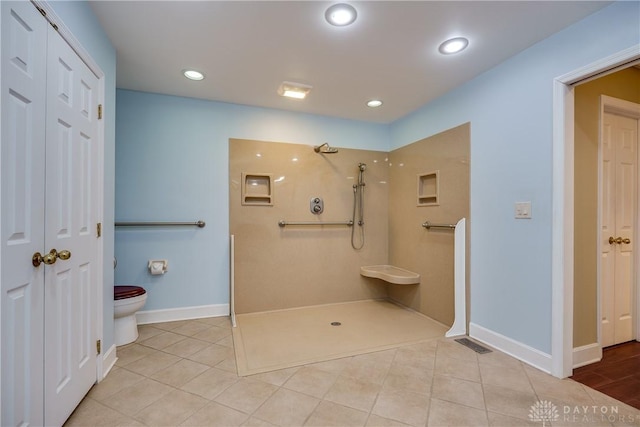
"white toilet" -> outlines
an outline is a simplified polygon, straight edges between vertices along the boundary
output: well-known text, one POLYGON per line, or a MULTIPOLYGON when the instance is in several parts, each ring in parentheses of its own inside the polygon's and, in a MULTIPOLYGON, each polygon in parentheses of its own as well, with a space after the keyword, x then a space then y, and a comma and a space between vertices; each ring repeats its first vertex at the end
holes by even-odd
POLYGON ((114 335, 116 347, 134 342, 138 336, 136 312, 142 308, 146 302, 147 296, 145 289, 138 286, 128 286, 116 285, 114 288, 114 335))

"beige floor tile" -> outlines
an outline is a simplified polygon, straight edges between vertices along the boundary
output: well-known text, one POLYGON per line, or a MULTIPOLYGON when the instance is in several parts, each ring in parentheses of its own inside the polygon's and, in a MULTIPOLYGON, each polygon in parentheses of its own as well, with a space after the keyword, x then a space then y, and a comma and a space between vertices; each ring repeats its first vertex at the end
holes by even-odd
POLYGON ((522 419, 528 419, 528 415, 531 408, 538 400, 537 396, 532 393, 527 393, 489 384, 485 384, 483 387, 486 409, 490 411, 522 419))
POLYGON ((463 405, 485 411, 484 395, 481 384, 448 376, 436 375, 433 381, 433 385, 431 397, 444 401, 450 402, 463 405))
POLYGON ((173 390, 174 389, 166 385, 150 379, 144 379, 144 380, 122 390, 105 400, 104 404, 126 415, 133 416, 148 406, 173 390))
POLYGON ((335 382, 325 395, 324 399, 341 405, 368 412, 370 411, 374 404, 377 396, 381 389, 382 385, 343 375, 341 375, 335 382))
POLYGON ((417 366, 414 364, 406 364, 398 362, 397 357, 391 367, 386 377, 383 388, 386 389, 396 389, 429 395, 433 379, 433 371, 423 367, 417 366))
POLYGON ((274 426, 274 425, 263 420, 253 417, 252 417, 245 421, 242 425, 242 426, 251 427, 270 427, 274 426))
POLYGON ((157 372, 150 377, 155 380, 176 388, 180 387, 210 368, 206 365, 184 359, 181 359, 180 361, 168 367, 157 372))
POLYGON ((429 407, 429 396, 410 392, 404 392, 396 390, 392 391, 387 391, 383 390, 379 394, 376 402, 371 412, 376 415, 395 420, 414 426, 424 426, 427 420, 427 416, 429 407))
POLYGON ((113 426, 124 425, 130 422, 135 422, 135 421, 117 411, 89 398, 85 398, 71 415, 64 425, 69 427, 76 426, 82 427, 87 426, 113 426))
POLYGON ((569 379, 558 379, 549 375, 543 374, 547 376, 531 376, 531 382, 536 393, 540 399, 544 398, 550 400, 556 399, 566 402, 572 402, 575 404, 589 404, 593 401, 581 384, 569 379))
POLYGON ((128 387, 144 380, 144 376, 129 371, 125 369, 112 369, 105 379, 98 384, 94 385, 88 394, 88 397, 101 402, 120 391, 128 387))
POLYGON ((343 358, 326 361, 315 363, 307 365, 326 372, 338 374, 342 373, 346 367, 347 367, 351 360, 348 356, 347 358, 343 358))
POLYGON ((235 374, 233 375, 237 375, 237 368, 236 361, 235 357, 232 356, 225 359, 216 365, 215 366, 216 368, 235 374))
POLYGON ((256 379, 271 384, 278 386, 282 385, 294 374, 301 368, 299 366, 290 368, 279 370, 258 374, 247 376, 246 378, 256 379))
POLYGON ((138 337, 136 342, 140 342, 160 334, 164 332, 164 330, 157 328, 152 325, 138 325, 138 337))
POLYGON ((425 352, 418 350, 413 346, 411 347, 407 347, 399 348, 395 356, 394 363, 432 371, 435 369, 435 349, 431 352, 425 352))
POLYGON ((485 411, 454 403, 437 399, 431 399, 428 421, 427 425, 431 427, 444 426, 463 426, 467 427, 478 426, 488 426, 487 415, 485 411))
MULTIPOLYGON (((231 348, 233 349, 234 348, 233 339, 230 333, 229 335, 217 341, 215 341, 215 344, 222 346, 231 348)), ((205 339, 204 339, 205 341, 207 340, 205 339)))
POLYGON ((346 376, 365 381, 372 382, 379 384, 383 383, 393 361, 393 357, 388 353, 381 355, 373 353, 370 355, 366 355, 354 356, 346 366, 341 375, 346 376))
POLYGON ((215 366, 224 360, 228 358, 234 357, 233 349, 215 344, 210 344, 198 351, 185 357, 189 359, 210 366, 215 366))
POLYGON ((242 378, 231 386, 217 397, 215 401, 248 414, 250 414, 266 401, 279 387, 260 381, 242 378))
POLYGON ((466 380, 477 382, 481 381, 479 366, 475 361, 453 358, 447 356, 439 353, 436 357, 435 366, 435 374, 443 375, 447 375, 466 380))
POLYGON ((209 328, 209 326, 205 324, 200 322, 190 321, 175 328, 171 330, 171 332, 183 335, 192 337, 197 334, 209 328))
POLYGON ((304 425, 309 426, 327 427, 334 426, 348 426, 353 427, 360 426, 364 426, 369 414, 365 412, 346 407, 330 402, 322 401, 311 415, 304 425))
POLYGON ((366 423, 366 427, 404 427, 409 425, 393 420, 381 417, 374 414, 370 414, 366 423))
POLYGON ((215 368, 211 368, 204 372, 182 386, 181 390, 196 394, 210 400, 215 398, 226 389, 238 381, 237 375, 215 368))
POLYGON ((212 343, 215 343, 223 339, 228 338, 232 340, 231 335, 231 331, 228 329, 215 326, 208 326, 204 324, 200 324, 206 327, 192 336, 197 339, 198 339, 212 343))
POLYGON ((200 409, 209 403, 209 401, 201 397, 179 390, 174 390, 139 412, 135 417, 138 420, 149 426, 175 426, 181 423, 200 409))
POLYGON ((181 357, 185 358, 209 346, 209 343, 199 340, 192 338, 187 338, 177 342, 166 347, 162 349, 165 352, 181 357))
POLYGON ((170 331, 188 323, 193 322, 190 320, 183 320, 181 321, 174 321, 166 322, 154 323, 153 326, 160 329, 167 331, 170 331))
POLYGON ((248 415, 234 409, 225 406, 215 402, 212 402, 188 418, 181 424, 182 426, 217 427, 215 426, 225 427, 240 426, 248 419, 248 415))
POLYGON ((294 391, 283 389, 279 389, 257 410, 254 412, 253 416, 274 424, 282 426, 301 426, 315 409, 320 401, 317 399, 294 391))
MULTIPOLYGON (((542 422, 535 422, 528 419, 516 418, 492 412, 487 413, 489 424, 490 426, 495 427, 515 427, 532 426, 541 427, 542 422)), ((580 427, 576 425, 575 427, 580 427)))
POLYGON ((155 350, 144 346, 140 345, 136 342, 125 346, 121 346, 116 348, 116 355, 118 359, 116 362, 116 366, 123 367, 131 363, 143 358, 147 356, 155 353, 155 350))
MULTIPOLYGON (((477 355, 478 362, 480 365, 487 364, 506 367, 511 367, 522 366, 522 362, 515 358, 508 355, 497 350, 492 349, 493 351, 488 353, 482 354, 477 355)), ((488 345, 482 344, 483 345, 491 349, 488 345)))
POLYGON ((128 370, 148 377, 159 371, 168 367, 176 363, 181 360, 181 358, 161 351, 156 351, 156 352, 134 362, 130 363, 126 366, 126 370, 128 370))
POLYGON ((231 327, 230 318, 229 316, 223 316, 221 317, 213 317, 194 319, 194 321, 207 324, 207 325, 212 326, 217 326, 221 327, 230 328, 231 327))
POLYGON ((466 361, 473 362, 477 363, 477 353, 471 349, 454 341, 453 339, 439 339, 438 342, 438 346, 436 352, 436 357, 442 357, 453 358, 466 361))
POLYGON ((185 339, 188 339, 185 336, 166 331, 162 333, 140 342, 141 345, 155 349, 161 350, 169 346, 185 339))
POLYGON ((593 400, 595 405, 602 405, 610 407, 617 407, 619 414, 623 415, 627 418, 633 418, 636 420, 637 426, 640 426, 640 410, 623 403, 617 400, 598 391, 585 386, 582 387, 593 400))
POLYGON ((529 378, 526 374, 521 364, 514 365, 508 364, 502 366, 494 364, 481 363, 479 365, 482 383, 496 385, 511 389, 530 393, 534 391, 531 385, 529 378))
POLYGON ((283 386, 285 388, 309 395, 314 397, 321 398, 326 394, 329 389, 335 382, 337 378, 337 374, 326 372, 313 367, 307 366, 301 368, 292 376, 287 381, 283 386))

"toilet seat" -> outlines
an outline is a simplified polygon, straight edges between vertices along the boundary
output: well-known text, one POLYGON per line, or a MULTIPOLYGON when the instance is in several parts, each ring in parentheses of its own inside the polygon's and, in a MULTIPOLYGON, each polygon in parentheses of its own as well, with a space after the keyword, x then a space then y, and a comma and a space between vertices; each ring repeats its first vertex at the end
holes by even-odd
POLYGON ((132 298, 142 295, 146 293, 145 289, 139 286, 131 286, 115 285, 114 288, 114 300, 118 300, 132 298))

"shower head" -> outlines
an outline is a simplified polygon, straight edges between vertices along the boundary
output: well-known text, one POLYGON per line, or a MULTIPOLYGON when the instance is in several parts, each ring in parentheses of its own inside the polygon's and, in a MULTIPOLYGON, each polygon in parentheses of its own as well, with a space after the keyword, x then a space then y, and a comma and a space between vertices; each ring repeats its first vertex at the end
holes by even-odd
POLYGON ((314 151, 317 153, 326 154, 331 154, 336 153, 338 152, 338 148, 336 148, 330 147, 328 143, 325 143, 314 147, 314 151))
POLYGON ((359 162, 358 167, 361 172, 364 172, 366 168, 366 164, 364 163, 360 163, 359 162))

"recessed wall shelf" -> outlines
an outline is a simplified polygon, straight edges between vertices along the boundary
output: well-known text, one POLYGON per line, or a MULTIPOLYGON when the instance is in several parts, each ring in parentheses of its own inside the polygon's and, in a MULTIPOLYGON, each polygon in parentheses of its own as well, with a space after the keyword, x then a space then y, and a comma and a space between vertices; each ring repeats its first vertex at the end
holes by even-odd
POLYGON ((417 175, 417 206, 432 206, 439 205, 439 170, 427 173, 417 175))
POLYGON ((250 205, 273 206, 273 178, 272 174, 244 173, 243 171, 241 184, 242 192, 242 205, 250 205))

